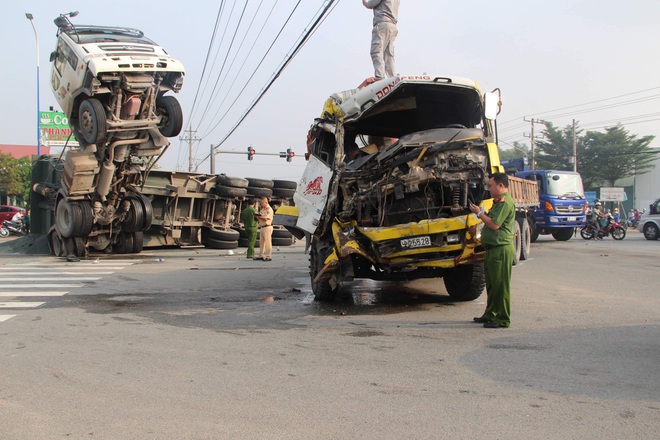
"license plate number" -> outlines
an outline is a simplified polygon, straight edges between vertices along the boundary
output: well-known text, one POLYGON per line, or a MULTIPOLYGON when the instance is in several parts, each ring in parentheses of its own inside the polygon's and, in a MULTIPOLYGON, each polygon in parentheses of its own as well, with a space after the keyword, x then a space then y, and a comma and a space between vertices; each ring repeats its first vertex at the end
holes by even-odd
POLYGON ((568 217, 568 221, 577 221, 577 218, 575 217, 568 217))
POLYGON ((429 236, 424 236, 420 237, 417 237, 405 239, 402 239, 400 242, 402 248, 415 248, 431 246, 431 241, 429 236))

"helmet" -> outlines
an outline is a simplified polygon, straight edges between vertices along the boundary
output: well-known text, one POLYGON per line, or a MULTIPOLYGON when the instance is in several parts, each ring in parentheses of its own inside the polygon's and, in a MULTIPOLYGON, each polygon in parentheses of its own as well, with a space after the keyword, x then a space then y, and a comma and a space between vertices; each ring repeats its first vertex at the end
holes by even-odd
POLYGON ((595 206, 601 206, 601 202, 597 202, 596 201, 595 206))

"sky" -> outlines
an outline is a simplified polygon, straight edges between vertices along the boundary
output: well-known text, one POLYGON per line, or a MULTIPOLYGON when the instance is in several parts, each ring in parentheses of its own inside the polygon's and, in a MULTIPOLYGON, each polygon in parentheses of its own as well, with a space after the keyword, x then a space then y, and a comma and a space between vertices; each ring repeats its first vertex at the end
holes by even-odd
MULTIPOLYGON (((652 145, 660 145, 660 25, 660 2, 653 0, 627 0, 484 1, 402 0, 399 13, 399 34, 395 44, 397 71, 403 75, 427 74, 468 77, 480 83, 483 92, 500 88, 504 105, 498 119, 501 148, 509 148, 515 141, 528 143, 532 118, 546 120, 561 128, 576 120, 583 129, 601 131, 620 122, 632 134, 657 136, 652 145)), ((185 85, 177 97, 183 107, 185 128, 193 131, 193 167, 200 172, 210 172, 209 150, 223 140, 268 83, 327 0, 302 0, 286 23, 298 0, 215 0, 140 2, 117 0, 113 2, 24 0, 5 4, 0 20, 5 40, 1 46, 3 67, 0 71, 0 82, 4 87, 0 118, 0 144, 36 145, 36 45, 34 31, 24 13, 32 12, 39 41, 40 109, 59 108, 49 87, 50 68, 49 55, 56 45, 54 18, 61 13, 80 11, 73 24, 137 27, 186 67, 185 85), (224 6, 213 46, 209 47, 221 2, 224 6)), ((336 0, 334 8, 231 137, 218 147, 215 172, 237 176, 298 180, 304 170, 305 135, 314 118, 319 116, 325 99, 335 92, 354 88, 373 73, 369 51, 373 13, 362 6, 361 0, 336 0), (298 154, 290 163, 274 155, 289 148, 298 154), (258 154, 249 162, 245 152, 250 145, 258 154)), ((164 169, 188 170, 189 143, 179 138, 190 138, 188 130, 175 139, 158 164, 164 169)))

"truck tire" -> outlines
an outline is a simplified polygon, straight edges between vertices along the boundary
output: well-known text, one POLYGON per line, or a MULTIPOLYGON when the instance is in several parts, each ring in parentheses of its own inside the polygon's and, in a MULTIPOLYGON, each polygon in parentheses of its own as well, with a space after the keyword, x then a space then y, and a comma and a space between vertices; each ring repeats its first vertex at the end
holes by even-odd
POLYGON ((238 246, 238 240, 230 241, 218 240, 210 238, 206 238, 205 240, 202 240, 202 244, 203 244, 207 247, 215 249, 226 249, 224 250, 236 249, 238 246))
POLYGON ((153 206, 150 199, 144 195, 140 194, 135 195, 140 201, 142 205, 144 213, 144 223, 141 231, 147 231, 151 227, 153 220, 153 206))
POLYGON ((530 242, 532 243, 536 242, 539 236, 540 235, 539 230, 536 226, 535 223, 531 222, 530 225, 530 242))
POLYGON ((330 252, 330 248, 319 240, 317 239, 313 239, 310 251, 310 267, 311 287, 316 301, 331 301, 335 299, 339 291, 338 287, 334 289, 327 280, 315 283, 314 280, 317 274, 323 269, 325 259, 330 252))
POLYGON ((213 228, 202 227, 201 236, 202 242, 210 238, 210 239, 222 241, 235 241, 239 239, 240 235, 238 231, 232 229, 226 230, 219 229, 213 228))
POLYGON ((473 265, 464 265, 449 269, 445 273, 443 279, 445 287, 450 297, 458 301, 471 301, 477 299, 483 291, 485 286, 485 275, 483 263, 477 263, 473 265))
POLYGON ((275 246, 289 246, 293 245, 293 239, 294 238, 291 237, 287 238, 272 238, 272 245, 275 246))
POLYGON ((55 216, 55 225, 60 236, 67 238, 74 236, 82 230, 83 217, 82 210, 78 204, 70 202, 65 199, 61 199, 57 205, 55 216))
MULTIPOLYGON (((238 243, 239 247, 248 247, 248 239, 246 238, 239 238, 238 243)), ((259 239, 257 239, 254 246, 255 246, 255 249, 259 249, 260 245, 260 243, 259 239)))
MULTIPOLYGON (((145 224, 144 208, 142 202, 134 195, 129 195, 124 198, 124 200, 128 200, 130 207, 125 219, 122 223, 123 231, 131 233, 142 230, 145 224)), ((129 253, 129 251, 121 253, 129 253)))
POLYGON ((247 195, 253 197, 272 197, 273 193, 273 190, 269 188, 263 187, 258 187, 248 186, 247 191, 247 195))
POLYGON ((288 230, 284 229, 273 228, 272 238, 280 238, 291 239, 292 235, 288 230))
POLYGON ((644 237, 648 240, 657 240, 660 236, 660 231, 657 225, 653 223, 650 222, 645 225, 644 225, 643 229, 644 237))
POLYGON ((296 191, 295 189, 281 188, 274 188, 273 187, 272 192, 273 197, 288 199, 292 199, 296 191))
POLYGON ((222 186, 217 184, 211 189, 211 193, 215 194, 221 197, 226 197, 230 198, 239 197, 244 197, 248 194, 248 189, 244 188, 235 187, 229 186, 222 186))
POLYGON ((90 98, 82 101, 79 108, 79 131, 84 140, 87 144, 95 144, 106 141, 107 133, 106 115, 102 104, 97 98, 90 98))
POLYGON ((228 176, 224 174, 221 174, 216 177, 216 182, 218 185, 239 188, 247 188, 249 184, 248 180, 243 178, 237 177, 228 176))
POLYGON ((297 182, 293 181, 285 180, 280 180, 274 179, 273 182, 273 188, 292 189, 294 190, 297 189, 297 182))
POLYGON ((121 232, 118 237, 117 242, 114 247, 115 252, 122 254, 128 254, 133 252, 134 246, 134 236, 132 232, 121 232))
POLYGON ((519 219, 520 224, 521 236, 521 247, 520 260, 527 260, 529 257, 531 249, 531 230, 529 222, 524 216, 523 218, 519 219))
POLYGON ((248 186, 250 187, 267 188, 271 189, 275 186, 273 180, 247 177, 248 182, 249 182, 248 186))
POLYGON ((573 228, 563 228, 561 229, 555 230, 552 234, 553 237, 558 241, 568 241, 573 236, 574 230, 573 228))
POLYGON ((87 251, 85 245, 85 240, 81 237, 74 237, 70 239, 73 251, 74 254, 78 257, 86 257, 87 255, 87 251))
POLYGON ((522 237, 520 225, 519 221, 514 221, 514 251, 513 266, 517 265, 520 260, 521 251, 522 243, 522 237))
POLYGON ((183 124, 183 114, 179 101, 173 96, 162 96, 156 100, 156 114, 161 116, 161 121, 158 126, 159 130, 164 137, 175 137, 180 134, 183 124))
POLYGON ((144 236, 142 231, 137 231, 132 233, 133 245, 131 250, 131 254, 132 253, 136 254, 142 252, 144 243, 144 236))

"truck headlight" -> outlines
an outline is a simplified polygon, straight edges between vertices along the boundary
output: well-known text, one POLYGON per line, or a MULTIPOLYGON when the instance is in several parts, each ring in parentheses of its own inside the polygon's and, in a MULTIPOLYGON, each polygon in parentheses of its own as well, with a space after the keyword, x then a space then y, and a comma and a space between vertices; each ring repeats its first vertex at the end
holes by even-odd
POLYGON ((559 218, 555 217, 550 217, 549 219, 551 223, 557 223, 559 222, 559 218))
POLYGON ((459 234, 447 234, 446 238, 448 244, 457 243, 461 242, 460 241, 460 237, 459 234))

